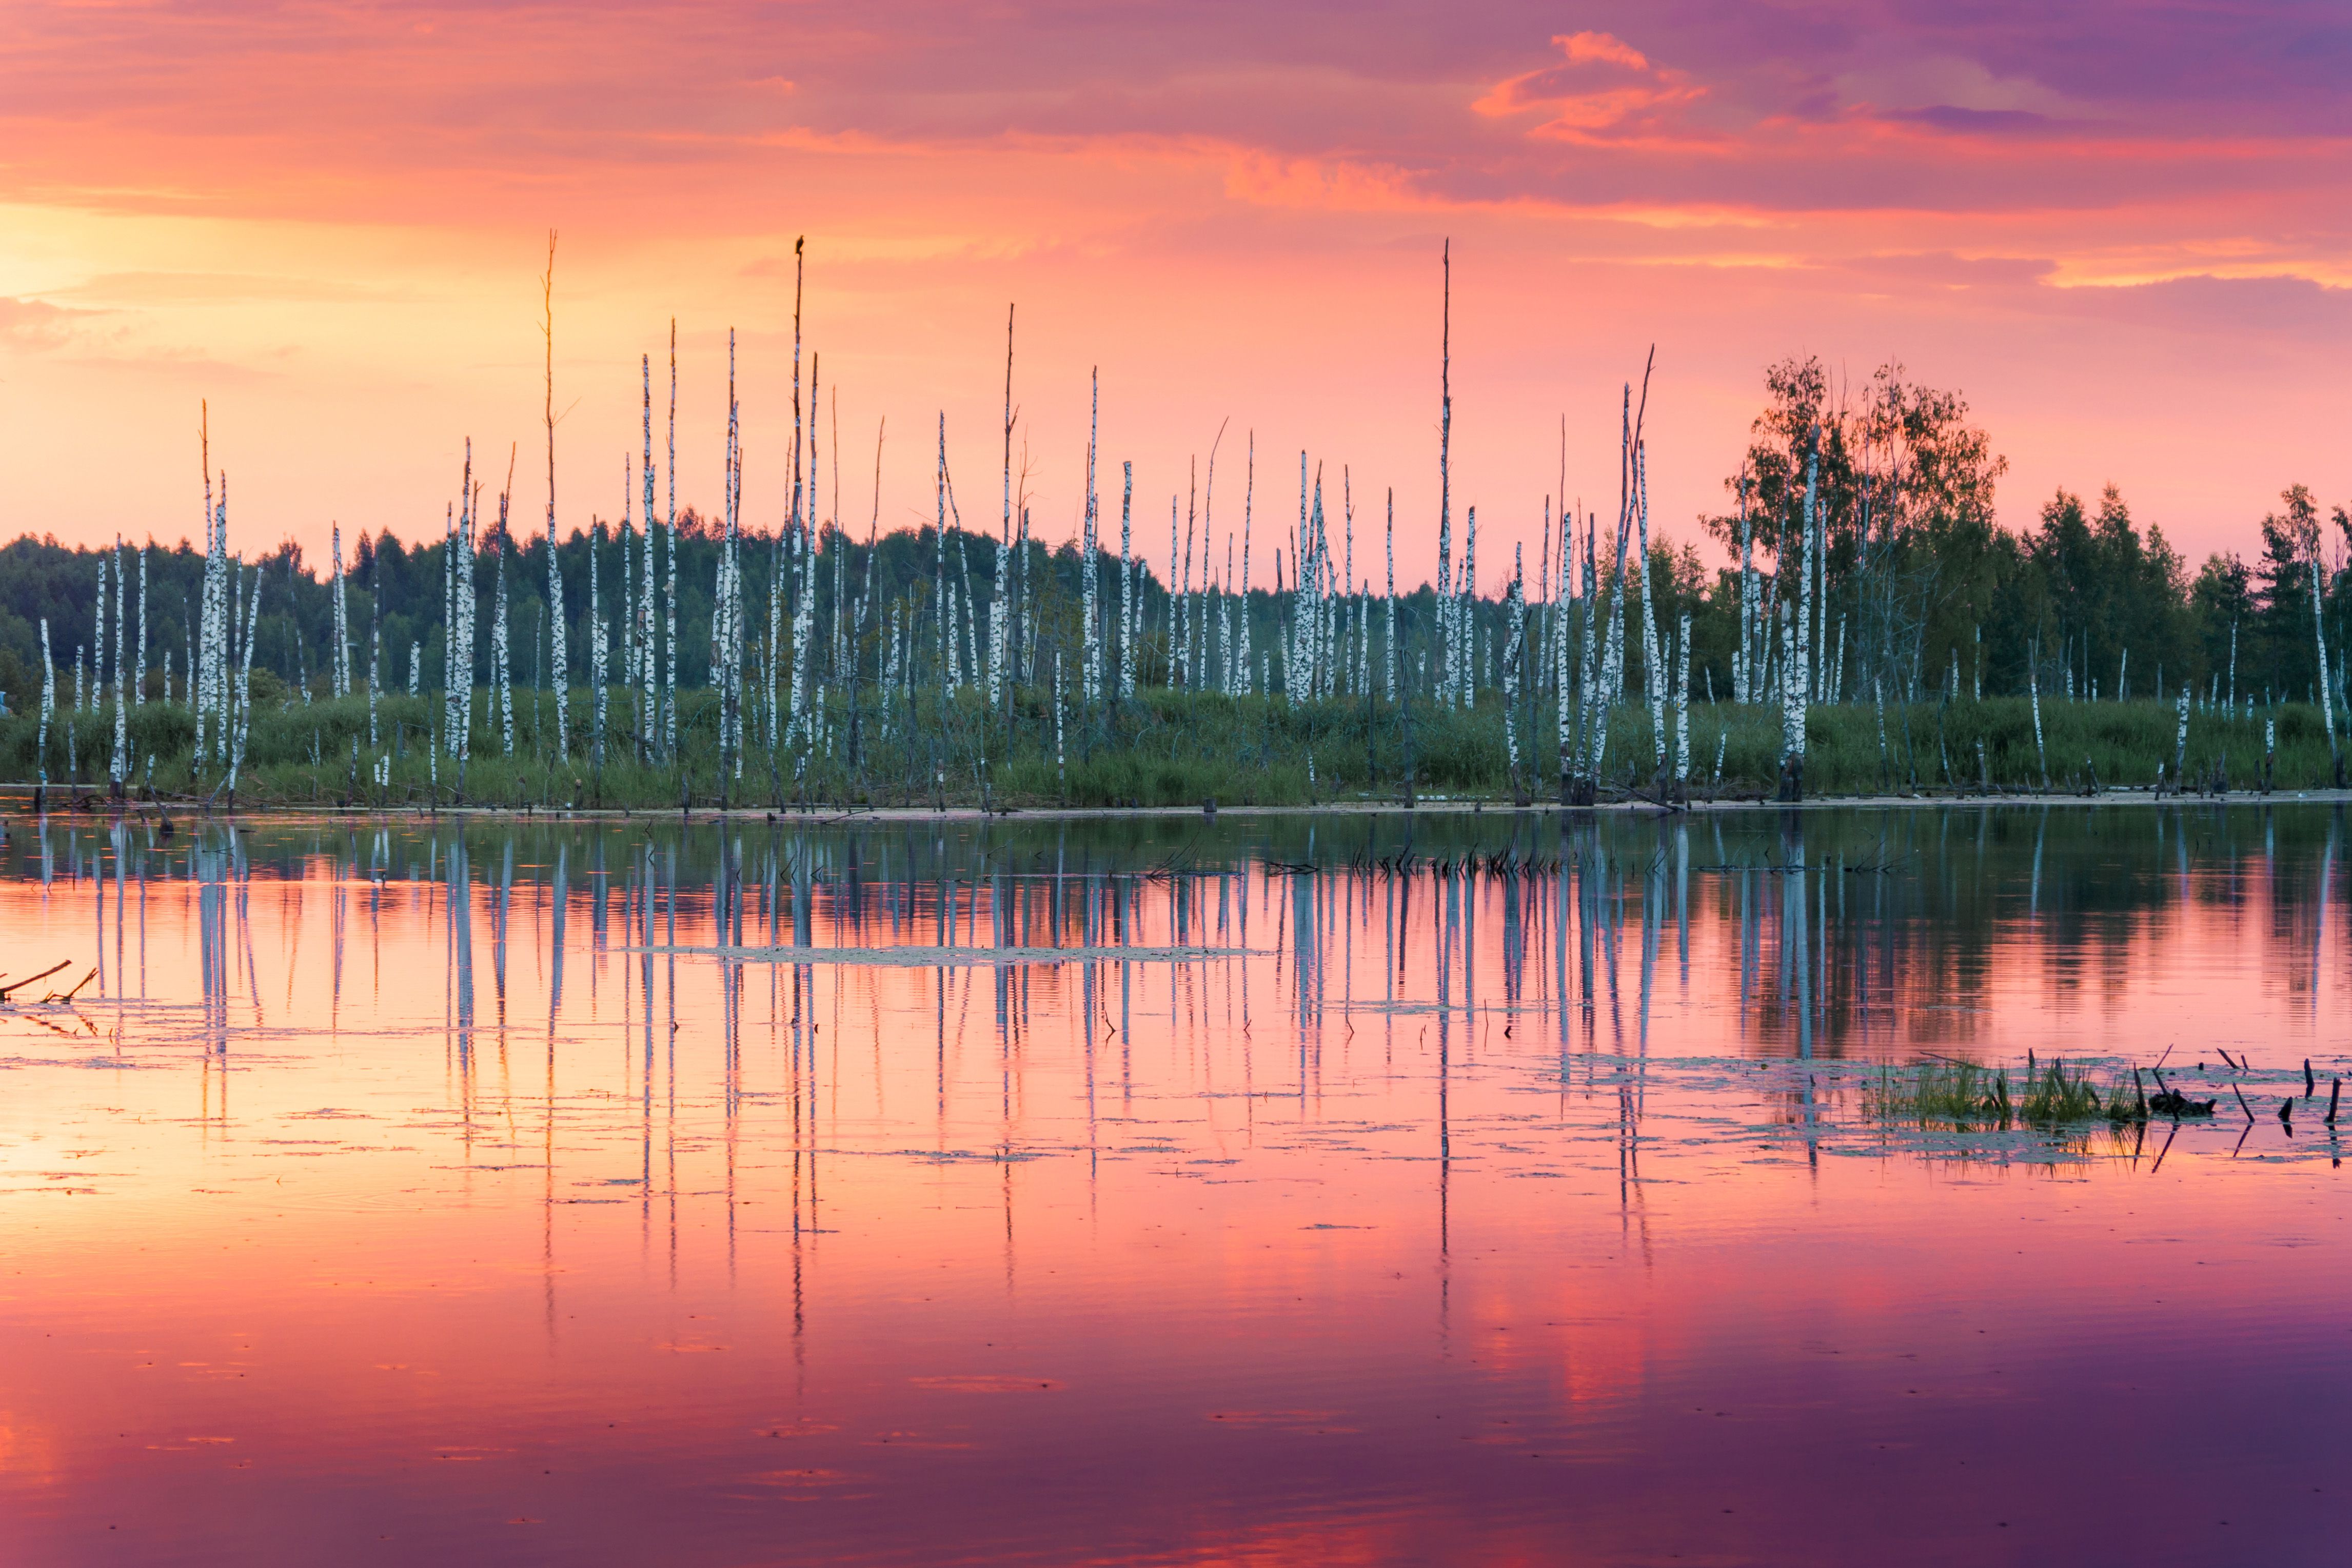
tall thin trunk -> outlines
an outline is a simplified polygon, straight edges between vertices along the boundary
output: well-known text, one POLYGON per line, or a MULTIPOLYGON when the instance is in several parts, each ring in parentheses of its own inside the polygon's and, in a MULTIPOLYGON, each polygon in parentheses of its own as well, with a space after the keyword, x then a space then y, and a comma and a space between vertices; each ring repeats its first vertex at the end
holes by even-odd
POLYGON ((339 523, 331 528, 332 597, 331 622, 335 643, 331 668, 334 695, 339 698, 351 695, 352 674, 349 649, 349 630, 344 567, 339 523))
POLYGON ((1131 507, 1133 486, 1131 460, 1123 461, 1122 506, 1120 557, 1121 627, 1120 646, 1121 674, 1119 695, 1131 698, 1134 695, 1137 668, 1135 628, 1135 580, 1132 549, 1131 507))
MULTIPOLYGON (((147 546, 138 549, 139 601, 137 619, 137 642, 133 684, 134 704, 144 704, 144 687, 149 643, 147 546)), ((168 701, 168 675, 165 695, 168 701)))
POLYGON ((1004 711, 1006 694, 1004 665, 1008 655, 1006 632, 1011 602, 1009 595, 1013 519, 1012 444, 1015 419, 1012 402, 1014 350, 1014 306, 1008 304, 1007 343, 1003 436, 1003 511, 996 559, 997 566, 991 618, 989 666, 987 674, 988 703, 991 713, 1004 711))
POLYGON ((1689 718, 1691 634, 1692 620, 1691 613, 1685 611, 1680 616, 1676 643, 1675 768, 1676 785, 1687 787, 1690 772, 1689 718))
POLYGON ((637 662, 631 675, 639 691, 638 747, 640 762, 649 761, 654 755, 662 706, 662 691, 658 672, 658 622, 656 613, 656 545, 659 528, 655 504, 655 472, 651 458, 650 355, 641 355, 642 423, 642 513, 644 531, 637 578, 635 643, 637 662))
POLYGON ((1442 253, 1440 506, 1438 598, 1441 640, 1440 686, 1451 701, 1455 654, 1450 578, 1451 532, 1450 507, 1450 238, 1444 242, 1442 253))
POLYGON ((1654 573, 1650 555, 1647 504, 1645 448, 1638 438, 1633 447, 1633 478, 1638 534, 1637 566, 1640 582, 1644 685, 1652 723, 1654 767, 1663 775, 1668 763, 1670 737, 1666 729, 1665 714, 1672 677, 1671 671, 1662 667, 1662 651, 1654 597, 1654 573))
POLYGON ((1506 612, 1508 620, 1502 673, 1503 703, 1508 775, 1515 798, 1523 795, 1517 724, 1517 713, 1521 666, 1524 655, 1525 614, 1522 552, 1515 545, 1515 572, 1506 601, 1506 612))
POLYGON ((493 676, 501 727, 502 755, 511 757, 515 750, 511 673, 510 613, 506 566, 511 549, 511 537, 509 531, 509 493, 502 490, 496 539, 499 559, 493 583, 492 649, 493 676))
POLYGON ((1082 596, 1082 647, 1081 686, 1083 701, 1090 707, 1101 697, 1100 640, 1097 624, 1097 474, 1099 398, 1098 369, 1090 373, 1090 410, 1080 557, 1082 596))
POLYGON ((1394 557, 1393 486, 1387 490, 1385 544, 1386 568, 1386 592, 1384 598, 1385 629, 1385 649, 1384 661, 1387 699, 1392 704, 1399 700, 1399 652, 1397 644, 1397 609, 1394 557))
POLYGON ((383 639, 380 580, 372 573, 370 585, 371 598, 371 656, 368 684, 369 722, 369 747, 372 752, 381 749, 378 711, 380 699, 383 639))
POLYGON ((1813 632, 1815 618, 1815 564, 1819 547, 1816 528, 1817 514, 1820 427, 1816 423, 1810 432, 1803 521, 1803 560, 1801 570, 1801 599, 1799 612, 1795 652, 1798 661, 1790 684, 1796 688, 1794 728, 1790 745, 1801 757, 1805 749, 1804 723, 1805 705, 1814 694, 1813 632))
POLYGON ((558 558, 554 421, 552 410, 552 340, 551 287, 557 233, 550 230, 547 270, 542 278, 543 306, 543 335, 545 341, 544 416, 547 441, 548 494, 546 529, 549 554, 548 617, 550 634, 550 674, 555 703, 555 740, 557 756, 568 756, 568 672, 567 618, 563 608, 562 581, 558 558))
POLYGON ((37 752, 37 782, 44 795, 48 776, 47 743, 56 707, 56 678, 52 658, 48 619, 45 616, 40 618, 43 679, 41 691, 37 752))
POLYGON ((1253 429, 1249 434, 1245 467, 1244 526, 1243 532, 1239 580, 1240 604, 1236 662, 1239 667, 1238 683, 1243 691, 1250 690, 1253 683, 1253 631, 1249 600, 1249 580, 1251 564, 1254 499, 1255 438, 1253 429))
POLYGON ((663 702, 664 755, 674 759, 677 757, 678 706, 677 631, 678 569, 679 540, 677 517, 677 379, 676 319, 670 324, 670 386, 667 466, 667 535, 668 547, 665 591, 665 693, 663 702))
POLYGON ((599 560, 604 541, 604 532, 601 521, 592 530, 589 559, 590 571, 591 673, 593 727, 593 761, 599 770, 604 765, 608 705, 608 636, 601 608, 599 560))
POLYGON ((1738 482, 1738 504, 1740 549, 1740 596, 1738 611, 1738 637, 1735 648, 1733 671, 1734 702, 1744 705, 1755 699, 1752 655, 1754 634, 1756 578, 1753 559, 1752 522, 1748 510, 1748 476, 1744 469, 1738 482))
POLYGON ((2337 743, 2326 642, 2325 636, 2318 545, 2315 542, 2309 577, 2318 672, 2318 692, 2332 761, 2338 758, 2337 743))

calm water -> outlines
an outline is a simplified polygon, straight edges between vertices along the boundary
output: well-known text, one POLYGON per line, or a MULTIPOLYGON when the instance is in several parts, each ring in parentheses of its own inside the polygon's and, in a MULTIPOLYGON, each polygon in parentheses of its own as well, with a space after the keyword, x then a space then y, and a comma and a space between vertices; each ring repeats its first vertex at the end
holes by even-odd
POLYGON ((257 822, 237 832, 12 821, 0 863, 0 970, 72 966, 0 1012, 0 1556, 12 1563, 1210 1562, 2344 1562, 2352 1491, 2352 1256, 2326 1099, 2352 1035, 2343 818, 2329 807, 1766 814, 1568 825, 1550 816, 839 826, 257 822), (1923 1134, 1872 1113, 1885 1063, 2019 1061, 2156 1061, 2225 1111, 2174 1130, 1923 1134), (100 967, 72 1008, 22 1004, 100 967), (2309 1057, 2320 1094, 2279 1124, 2309 1057))

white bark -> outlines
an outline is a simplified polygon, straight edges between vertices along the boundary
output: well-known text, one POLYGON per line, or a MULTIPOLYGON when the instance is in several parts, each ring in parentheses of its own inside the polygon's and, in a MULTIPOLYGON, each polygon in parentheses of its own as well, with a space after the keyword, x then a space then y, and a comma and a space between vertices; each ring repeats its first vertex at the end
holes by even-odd
MULTIPOLYGON (((368 684, 369 727, 369 747, 373 751, 380 748, 379 708, 383 640, 379 609, 373 621, 370 673, 368 684)), ((168 686, 168 668, 165 680, 168 686)))
POLYGON ((1132 462, 1124 460, 1120 559, 1121 615, 1120 659, 1121 668, 1120 695, 1130 697, 1134 695, 1136 673, 1135 622, 1135 581, 1131 545, 1132 462))
POLYGON ((331 669, 331 680, 334 695, 340 698, 351 695, 352 674, 349 653, 349 631, 344 565, 338 523, 331 530, 332 580, 331 626, 335 642, 331 669))
POLYGON ((1452 702, 1457 646, 1451 580, 1450 462, 1451 401, 1450 396, 1450 240, 1442 253, 1440 510, 1438 603, 1441 660, 1438 683, 1442 700, 1452 702))
POLYGON ((2310 568, 2310 588, 2317 659, 2319 696, 2332 759, 2337 751, 2336 724, 2334 716, 2328 659, 2323 620, 2320 568, 2317 548, 2315 544, 2310 568))
MULTIPOLYGON (((1782 760, 1801 751, 1802 684, 1799 679, 1784 678, 1780 685, 1782 731, 1780 752, 1782 760)), ((1778 619, 1783 671, 1794 670, 1798 661, 1796 632, 1786 600, 1778 602, 1778 619)))
POLYGON ((1475 506, 1465 509, 1465 544, 1461 579, 1461 604, 1456 626, 1462 639, 1457 650, 1460 689, 1456 704, 1475 709, 1478 686, 1475 566, 1476 511, 1475 506))
POLYGON ((1522 553, 1515 547, 1515 575, 1505 601, 1509 622, 1502 668, 1503 704, 1509 776, 1516 789, 1521 788, 1517 716, 1519 689, 1525 650, 1525 609, 1522 553))
POLYGON ((1747 508, 1747 477, 1743 472, 1738 484, 1738 519, 1740 548, 1740 596, 1738 612, 1738 635, 1734 655, 1733 676, 1735 704, 1746 704, 1753 699, 1752 650, 1756 581, 1753 561, 1752 521, 1747 508))
POLYGON ((470 482, 470 441, 467 444, 467 501, 460 512, 457 566, 459 640, 459 660, 454 669, 457 683, 457 699, 455 711, 457 731, 453 751, 460 760, 469 760, 478 612, 476 577, 478 563, 478 499, 470 482))
POLYGON ((2030 657, 2028 666, 2030 704, 2034 730, 2038 767, 2046 789, 2048 774, 2038 687, 2038 649, 2035 655, 2030 657))
POLYGON ((1081 686, 1084 702, 1090 706, 1101 697, 1101 642, 1097 623, 1097 577, 1098 573, 1097 474, 1099 397, 1098 371, 1090 380, 1090 420, 1087 450, 1080 559, 1082 596, 1082 642, 1081 686))
POLYGON ((1668 762, 1669 739, 1665 721, 1665 707, 1672 681, 1671 672, 1664 668, 1654 597, 1654 573, 1651 563, 1647 507, 1645 443, 1636 443, 1632 458, 1638 533, 1637 565, 1640 584, 1645 694, 1651 716, 1655 766, 1662 774, 1668 762))
POLYGON ((234 741, 229 758, 227 787, 232 797, 246 752, 250 726, 250 675, 259 598, 259 572, 257 568, 247 600, 242 657, 238 675, 234 741))
POLYGON ((1452 574, 1452 541, 1450 517, 1443 503, 1444 460, 1441 459, 1442 497, 1437 580, 1435 601, 1438 668, 1433 695, 1435 702, 1450 706, 1453 698, 1456 609, 1452 574))
POLYGON ((657 659, 657 625, 655 615, 656 542, 658 528, 655 503, 655 472, 651 455, 650 355, 641 355, 642 423, 642 513, 644 530, 637 576, 635 645, 637 662, 632 671, 632 680, 639 688, 638 740, 641 761, 650 758, 654 751, 661 702, 657 659))
POLYGON ((1555 687, 1555 755, 1563 786, 1570 769, 1571 720, 1571 687, 1569 660, 1569 612, 1574 601, 1573 529, 1569 509, 1562 506, 1559 566, 1551 643, 1551 674, 1555 687))
POLYGON ((51 652, 48 619, 43 616, 40 620, 43 677, 40 699, 38 732, 37 742, 37 763, 39 783, 45 787, 47 781, 47 741, 56 707, 56 679, 51 652))
POLYGON ((598 560, 604 538, 601 523, 592 529, 589 560, 590 570, 591 669, 593 760, 600 768, 604 763, 608 712, 608 633, 601 612, 601 592, 598 560))
POLYGON ((675 319, 670 325, 670 388, 667 459, 667 556, 665 597, 666 625, 663 710, 663 747, 665 756, 676 758, 677 742, 677 613, 679 544, 677 517, 676 489, 677 358, 675 319))
POLYGON ((507 562, 512 542, 507 528, 509 497, 502 492, 498 536, 499 563, 494 576, 493 593, 492 652, 494 692, 501 724, 502 755, 512 757, 515 748, 511 674, 510 614, 507 580, 507 562))
POLYGON ((134 666, 133 704, 144 705, 144 682, 149 647, 147 548, 142 546, 138 552, 139 599, 137 621, 137 646, 134 666))
POLYGON ((127 575, 120 536, 111 558, 114 586, 114 732, 110 779, 118 784, 127 780, 131 766, 128 719, 130 698, 126 675, 126 618, 124 611, 127 575))
POLYGON ((1813 425, 1809 440, 1806 490, 1802 523, 1802 556, 1801 569, 1801 601, 1798 612, 1795 663, 1788 667, 1801 698, 1811 695, 1813 672, 1811 634, 1815 613, 1814 596, 1815 525, 1818 490, 1819 424, 1813 425))
POLYGON ((2185 749, 2189 732, 2190 704, 2190 686, 2185 682, 2180 685, 2178 705, 2178 723, 2176 741, 2176 755, 2173 767, 2174 787, 2176 793, 2185 788, 2185 749))
POLYGON ((1685 612, 1681 614, 1677 637, 1675 761, 1676 782, 1686 784, 1690 774, 1689 724, 1691 614, 1685 612))

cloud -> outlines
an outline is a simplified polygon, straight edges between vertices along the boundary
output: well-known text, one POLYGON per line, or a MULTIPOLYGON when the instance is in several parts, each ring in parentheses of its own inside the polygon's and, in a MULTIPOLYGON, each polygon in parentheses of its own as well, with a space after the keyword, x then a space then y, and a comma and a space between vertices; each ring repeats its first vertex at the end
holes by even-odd
POLYGON ((1938 104, 1917 109, 1880 110, 1881 119, 1918 125, 1936 130, 1979 135, 2045 134, 2071 124, 2037 112, 2005 109, 1992 110, 1938 104))
POLYGON ((57 296, 130 305, 163 305, 221 303, 342 302, 389 298, 386 290, 333 280, 239 273, 149 271, 127 271, 100 274, 79 285, 49 291, 57 296))
POLYGON ((1880 288, 1961 290, 1995 290, 2028 287, 2046 282, 2055 270, 2055 263, 2045 257, 2010 256, 1964 256, 1946 251, 1884 254, 1853 258, 1844 264, 1844 270, 1880 288))
POLYGON ((0 297, 0 341, 21 350, 40 351, 61 348, 72 339, 81 319, 102 312, 62 307, 37 298, 0 297))
POLYGON ((1480 113, 1495 117, 1539 112, 1549 117, 1534 128, 1533 134, 1574 141, 1599 141, 1638 135, 1690 134, 1680 114, 1706 93, 1682 72, 1656 68, 1643 53, 1610 33, 1580 32, 1552 38, 1564 56, 1563 61, 1504 79, 1472 106, 1480 113))
POLYGON ((2206 273, 2129 284, 2077 286, 2056 291, 2070 305, 2084 311, 2192 334, 2221 338, 2258 335, 2305 341, 2322 340, 2338 343, 2352 336, 2352 287, 2331 287, 2306 277, 2288 276, 2225 277, 2206 273))

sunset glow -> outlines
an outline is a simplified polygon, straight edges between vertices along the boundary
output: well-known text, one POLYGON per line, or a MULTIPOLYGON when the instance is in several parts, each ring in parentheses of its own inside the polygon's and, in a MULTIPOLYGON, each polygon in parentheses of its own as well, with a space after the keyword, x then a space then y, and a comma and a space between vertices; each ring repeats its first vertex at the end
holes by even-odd
MULTIPOLYGON (((1038 531, 1076 531, 1090 369, 1102 372, 1104 449, 1160 507, 1219 436, 1221 479, 1255 435, 1262 507, 1294 508, 1297 453, 1349 473, 1359 507, 1392 486, 1415 580, 1433 568, 1441 244, 1452 240, 1455 492, 1501 543, 1537 540, 1546 496, 1566 493, 1612 508, 1620 389, 1658 345, 1650 420, 1656 515, 1675 532, 1724 501, 1769 361, 1816 352, 1858 382, 1885 359, 1963 393, 2011 465, 1999 504, 2015 526, 2058 485, 2090 494, 2111 480, 2189 556, 2252 545, 2252 520, 2297 480, 2334 505, 2352 491, 2340 364, 2352 332, 2344 73, 2352 31, 2340 7, 1717 5, 1242 6, 382 5, 18 5, 0 19, 0 403, 14 438, 16 527, 76 541, 198 534, 197 411, 209 399, 214 463, 232 475, 238 538, 323 548, 329 524, 436 532, 468 435, 486 452, 541 439, 540 272, 554 229, 560 523, 620 513, 620 462, 638 443, 638 363, 679 328, 681 504, 715 505, 723 442, 726 331, 740 330, 748 521, 779 523, 790 428, 792 243, 807 236, 806 346, 822 357, 821 440, 842 448, 820 505, 861 528, 927 518, 935 421, 974 495, 991 489, 1000 453, 1006 306, 1018 308, 1013 391, 1038 531)), ((540 515, 544 481, 518 481, 522 515, 540 515)))

